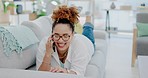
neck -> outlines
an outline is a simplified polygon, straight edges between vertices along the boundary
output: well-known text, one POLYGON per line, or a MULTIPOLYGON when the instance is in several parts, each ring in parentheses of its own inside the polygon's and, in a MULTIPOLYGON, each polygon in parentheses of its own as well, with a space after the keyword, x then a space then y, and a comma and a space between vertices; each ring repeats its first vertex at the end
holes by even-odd
POLYGON ((66 58, 68 53, 68 51, 64 52, 63 51, 61 56, 58 52, 59 59, 60 59, 62 63, 65 63, 66 58))
POLYGON ((64 54, 68 52, 68 49, 63 51, 58 51, 58 55, 61 56, 66 55, 64 54))
POLYGON ((68 51, 64 51, 62 52, 58 52, 58 54, 60 57, 65 56, 65 53, 66 55, 68 51))

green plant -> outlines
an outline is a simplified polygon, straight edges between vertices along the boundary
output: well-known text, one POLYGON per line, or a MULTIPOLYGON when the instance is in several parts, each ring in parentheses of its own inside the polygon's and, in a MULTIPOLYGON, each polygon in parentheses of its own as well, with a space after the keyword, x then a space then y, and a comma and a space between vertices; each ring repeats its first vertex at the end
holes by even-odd
POLYGON ((4 13, 7 13, 9 5, 11 7, 16 7, 14 3, 9 2, 5 1, 2 1, 4 9, 4 13))
POLYGON ((48 6, 45 6, 49 4, 49 5, 53 4, 51 5, 56 5, 54 6, 61 4, 59 0, 46 0, 49 2, 46 3, 42 0, 37 0, 37 3, 33 3, 33 6, 37 5, 38 6, 36 10, 34 9, 33 8, 34 11, 32 12, 37 14, 37 17, 44 16, 48 15, 47 14, 47 10, 46 12, 47 8, 46 7, 48 6), (48 3, 52 3, 50 4, 48 3))
POLYGON ((38 17, 42 16, 46 16, 46 12, 43 8, 41 11, 40 9, 40 13, 36 16, 38 17))

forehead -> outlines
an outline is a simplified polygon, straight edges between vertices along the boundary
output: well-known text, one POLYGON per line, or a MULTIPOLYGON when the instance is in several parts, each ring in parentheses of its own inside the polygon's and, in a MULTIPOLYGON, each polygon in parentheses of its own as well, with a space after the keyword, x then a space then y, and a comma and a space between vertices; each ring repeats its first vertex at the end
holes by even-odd
POLYGON ((67 32, 67 34, 72 32, 72 30, 68 24, 59 24, 55 25, 55 28, 53 29, 53 33, 64 34, 66 34, 67 32))

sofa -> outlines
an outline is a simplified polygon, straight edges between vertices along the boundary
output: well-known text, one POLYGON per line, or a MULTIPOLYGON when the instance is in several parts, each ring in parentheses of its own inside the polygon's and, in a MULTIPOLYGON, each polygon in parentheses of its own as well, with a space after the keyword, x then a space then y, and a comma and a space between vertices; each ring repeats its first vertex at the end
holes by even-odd
POLYGON ((136 59, 138 55, 147 56, 148 56, 148 47, 147 49, 148 45, 148 32, 144 32, 148 30, 148 26, 147 28, 148 24, 148 13, 137 13, 136 16, 136 24, 133 29, 133 44, 132 55, 132 59, 131 66, 133 67, 135 64, 136 59))
MULTIPOLYGON (((26 50, 25 51, 27 52, 22 52, 24 53, 20 55, 24 58, 20 59, 18 54, 14 54, 13 57, 18 57, 16 58, 12 58, 11 61, 15 62, 12 66, 10 63, 8 63, 2 62, 5 64, 9 64, 11 65, 5 66, 1 66, 1 62, 0 65, 0 73, 4 73, 2 74, 0 74, 0 78, 2 77, 4 78, 9 77, 9 73, 6 72, 9 71, 11 73, 16 73, 18 72, 20 76, 13 76, 14 78, 16 77, 27 78, 22 75, 29 75, 26 77, 31 78, 34 77, 39 78, 43 76, 45 78, 49 77, 56 78, 57 78, 57 76, 64 78, 67 78, 69 76, 72 78, 84 78, 82 77, 81 77, 73 75, 69 75, 58 73, 50 73, 50 75, 48 71, 48 73, 43 71, 36 71, 35 62, 35 56, 37 51, 37 47, 38 43, 31 45, 22 51, 26 50), (20 62, 22 59, 24 63, 20 62), (28 50, 28 49, 32 49, 33 50, 28 50), (30 56, 29 54, 30 52, 30 56), (19 61, 17 60, 19 59, 19 61), (27 61, 27 65, 26 63, 27 61)), ((94 34, 95 40, 96 50, 93 56, 86 69, 85 76, 83 77, 88 78, 104 78, 105 72, 106 63, 107 49, 107 40, 108 42, 107 33, 105 31, 99 30, 94 30, 94 34)), ((52 22, 49 16, 43 16, 33 21, 25 21, 20 25, 25 26, 31 29, 39 40, 39 41, 42 40, 43 37, 48 36, 51 34, 51 26, 52 22)), ((4 56, 2 57, 0 55, 0 58, 5 58, 4 57, 4 56)), ((2 54, 2 51, 0 51, 0 54, 2 54)), ((7 60, 11 60, 9 59, 4 59, 7 60)), ((10 74, 11 77, 13 74, 10 74)), ((6 61, 9 62, 11 62, 10 61, 6 61)))

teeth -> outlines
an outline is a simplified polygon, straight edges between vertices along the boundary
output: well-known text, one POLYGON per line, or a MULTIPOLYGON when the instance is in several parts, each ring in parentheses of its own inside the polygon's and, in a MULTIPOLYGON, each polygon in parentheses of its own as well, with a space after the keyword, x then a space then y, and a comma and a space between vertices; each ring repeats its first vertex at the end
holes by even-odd
POLYGON ((59 44, 60 47, 64 46, 64 44, 59 44))

